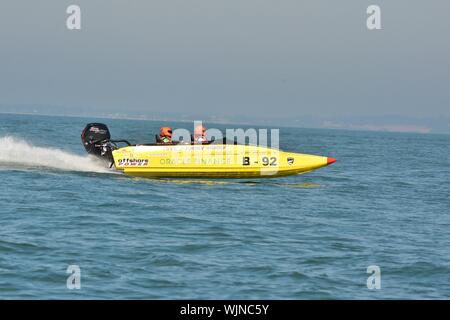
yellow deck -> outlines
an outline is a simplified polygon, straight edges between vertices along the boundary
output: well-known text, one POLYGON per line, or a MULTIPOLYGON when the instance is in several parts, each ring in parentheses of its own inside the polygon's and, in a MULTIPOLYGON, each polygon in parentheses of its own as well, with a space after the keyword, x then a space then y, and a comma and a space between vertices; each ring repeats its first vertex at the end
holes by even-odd
POLYGON ((129 146, 113 151, 113 155, 116 169, 121 170, 126 174, 132 176, 147 177, 200 178, 270 178, 304 173, 328 165, 329 161, 327 157, 304 154, 283 152, 278 150, 256 146, 232 145, 175 145, 129 146))

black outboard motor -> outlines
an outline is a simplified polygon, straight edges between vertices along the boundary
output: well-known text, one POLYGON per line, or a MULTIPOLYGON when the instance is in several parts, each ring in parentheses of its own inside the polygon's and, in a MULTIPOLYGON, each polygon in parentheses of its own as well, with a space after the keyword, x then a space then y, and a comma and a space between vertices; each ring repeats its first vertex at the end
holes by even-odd
POLYGON ((108 128, 105 124, 97 123, 89 123, 85 128, 82 133, 81 137, 82 141, 87 153, 98 157, 112 164, 114 163, 113 159, 112 152, 113 147, 111 143, 111 136, 108 128))

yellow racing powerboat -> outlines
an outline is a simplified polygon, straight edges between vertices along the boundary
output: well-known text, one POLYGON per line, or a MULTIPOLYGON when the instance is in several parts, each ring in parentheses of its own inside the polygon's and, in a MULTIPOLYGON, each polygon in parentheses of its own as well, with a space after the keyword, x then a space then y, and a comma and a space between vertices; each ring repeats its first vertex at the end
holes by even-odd
POLYGON ((106 125, 99 123, 91 123, 86 126, 81 136, 84 147, 88 153, 105 160, 117 170, 131 176, 155 178, 272 178, 305 173, 334 163, 336 159, 328 157, 297 153, 285 152, 272 148, 250 145, 242 145, 234 143, 226 143, 225 139, 219 142, 214 141, 203 144, 184 143, 131 145, 127 140, 111 140, 110 132, 106 125), (125 143, 123 147, 118 146, 125 143))

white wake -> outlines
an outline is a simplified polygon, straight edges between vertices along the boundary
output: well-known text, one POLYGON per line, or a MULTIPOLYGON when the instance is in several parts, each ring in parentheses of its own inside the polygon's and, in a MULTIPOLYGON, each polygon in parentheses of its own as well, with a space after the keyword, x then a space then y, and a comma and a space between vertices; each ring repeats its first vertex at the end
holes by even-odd
POLYGON ((105 165, 103 161, 87 155, 83 156, 75 155, 59 149, 34 146, 21 139, 9 136, 0 137, 0 168, 4 169, 13 168, 35 168, 39 167, 44 168, 68 171, 107 173, 111 172, 105 165))

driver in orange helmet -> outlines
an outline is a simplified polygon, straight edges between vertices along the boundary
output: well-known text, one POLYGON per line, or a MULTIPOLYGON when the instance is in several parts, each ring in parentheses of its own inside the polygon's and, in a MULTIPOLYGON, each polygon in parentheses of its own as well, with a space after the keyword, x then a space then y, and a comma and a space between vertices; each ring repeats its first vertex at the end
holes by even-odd
POLYGON ((194 132, 194 143, 203 143, 208 142, 206 135, 206 129, 203 125, 199 125, 195 127, 194 132))
POLYGON ((159 138, 160 142, 165 144, 169 144, 173 143, 172 138, 172 129, 169 127, 163 127, 161 128, 160 129, 160 134, 159 138))

